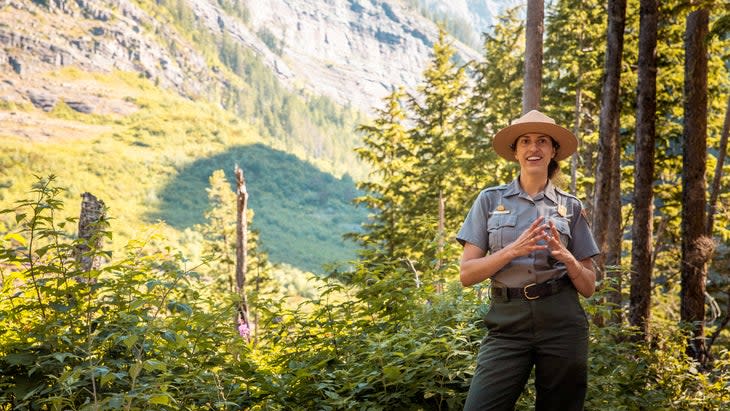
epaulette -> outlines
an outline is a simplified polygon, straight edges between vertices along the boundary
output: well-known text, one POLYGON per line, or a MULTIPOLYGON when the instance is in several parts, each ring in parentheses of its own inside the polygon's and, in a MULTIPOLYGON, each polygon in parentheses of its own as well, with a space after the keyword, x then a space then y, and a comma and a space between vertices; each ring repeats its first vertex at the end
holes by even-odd
POLYGON ((555 191, 564 196, 572 198, 580 202, 580 199, 574 195, 567 192, 557 187, 554 187, 555 191))
POLYGON ((509 184, 504 184, 502 185, 496 186, 492 186, 484 189, 483 191, 488 191, 503 190, 507 188, 509 184))

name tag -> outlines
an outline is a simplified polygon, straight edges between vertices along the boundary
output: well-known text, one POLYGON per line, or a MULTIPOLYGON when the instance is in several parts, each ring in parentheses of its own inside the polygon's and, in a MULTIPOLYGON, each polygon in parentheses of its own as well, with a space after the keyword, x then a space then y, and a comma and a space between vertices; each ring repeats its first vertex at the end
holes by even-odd
POLYGON ((494 215, 505 214, 509 214, 510 212, 511 211, 507 209, 501 204, 496 207, 496 209, 491 213, 494 215))

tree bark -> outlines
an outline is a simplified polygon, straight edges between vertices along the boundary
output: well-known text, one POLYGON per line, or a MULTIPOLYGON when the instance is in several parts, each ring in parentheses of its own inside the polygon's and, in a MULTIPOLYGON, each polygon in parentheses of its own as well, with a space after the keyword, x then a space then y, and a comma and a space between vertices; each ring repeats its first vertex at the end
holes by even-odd
MULTIPOLYGON (((578 76, 574 112, 575 121, 574 126, 574 134, 580 142, 581 119, 582 101, 582 89, 580 84, 582 80, 582 73, 579 71, 578 76)), ((576 152, 571 155, 571 181, 570 186, 571 194, 576 195, 577 193, 577 175, 578 157, 578 153, 576 152)))
POLYGON ((621 178, 620 174, 621 148, 620 140, 618 135, 619 125, 619 115, 613 120, 616 122, 615 127, 617 135, 617 142, 613 147, 614 152, 612 157, 615 161, 615 165, 611 168, 611 185, 612 189, 609 194, 609 207, 607 211, 608 216, 607 251, 605 258, 605 265, 613 268, 605 271, 612 287, 606 291, 606 299, 615 309, 608 321, 613 324, 620 324, 623 320, 622 299, 622 291, 623 283, 622 279, 623 271, 621 267, 622 245, 626 223, 623 218, 622 213, 622 195, 620 186, 621 178))
POLYGON ((522 110, 524 114, 533 109, 539 109, 540 105, 542 78, 543 52, 544 12, 544 0, 528 0, 527 5, 526 27, 525 38, 525 70, 523 90, 522 110))
MULTIPOLYGON (((248 194, 246 188, 243 170, 236 165, 235 168, 235 173, 237 185, 237 214, 236 237, 236 288, 241 300, 239 304, 238 311, 237 326, 245 325, 248 331, 250 328, 248 314, 247 298, 245 293, 246 275, 247 245, 247 210, 248 194)), ((241 336, 248 339, 248 337, 241 331, 241 336)))
POLYGON ((96 251, 100 250, 102 246, 102 233, 104 226, 102 225, 105 218, 105 205, 103 201, 98 199, 90 193, 86 192, 82 194, 82 201, 80 215, 78 225, 78 238, 80 240, 75 249, 75 256, 83 272, 87 272, 98 269, 102 261, 101 257, 96 251))
POLYGON ((640 0, 640 22, 637 100, 637 114, 634 179, 634 218, 632 228, 632 247, 629 324, 639 328, 641 338, 645 340, 649 338, 649 330, 651 291, 651 282, 653 266, 653 193, 654 172, 656 111, 657 106, 656 91, 657 62, 656 55, 658 18, 658 6, 656 0, 640 0))
POLYGON ((700 8, 689 14, 686 21, 685 44, 684 115, 682 219, 681 306, 681 320, 692 325, 694 338, 688 343, 688 354, 704 365, 707 360, 704 331, 706 263, 710 253, 711 240, 705 236, 706 230, 705 226, 706 186, 705 180, 707 140, 707 74, 708 66, 706 45, 705 41, 709 30, 709 10, 700 8))
MULTIPOLYGON (((607 47, 601 97, 601 106, 599 132, 599 145, 594 198, 592 214, 593 218, 593 233, 601 254, 595 260, 597 267, 597 278, 601 284, 605 278, 605 272, 606 262, 609 255, 609 231, 618 232, 620 228, 620 195, 619 172, 620 151, 619 128, 619 120, 620 110, 619 99, 621 64, 624 40, 626 5, 626 0, 609 0, 608 11, 607 47)), ((599 324, 602 320, 596 319, 599 324)), ((619 234, 619 247, 621 238, 619 234)))

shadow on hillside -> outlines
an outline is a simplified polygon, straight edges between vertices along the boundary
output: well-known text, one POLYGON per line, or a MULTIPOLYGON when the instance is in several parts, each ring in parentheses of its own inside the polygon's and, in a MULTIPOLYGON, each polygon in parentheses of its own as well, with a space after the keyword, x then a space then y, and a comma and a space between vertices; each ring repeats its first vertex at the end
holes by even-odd
POLYGON ((164 186, 159 195, 161 201, 160 210, 148 216, 152 220, 162 219, 175 228, 182 229, 205 223, 204 213, 209 206, 206 189, 209 185, 209 179, 214 170, 222 169, 235 192, 234 165, 238 164, 244 171, 249 199, 249 207, 254 210, 253 229, 259 231, 262 246, 273 263, 284 263, 313 272, 321 272, 324 263, 349 261, 355 257, 355 245, 342 239, 344 233, 358 230, 360 224, 366 217, 366 212, 355 207, 351 201, 357 195, 353 180, 347 175, 340 179, 321 171, 292 155, 260 144, 236 147, 216 156, 200 159, 183 168, 164 186))

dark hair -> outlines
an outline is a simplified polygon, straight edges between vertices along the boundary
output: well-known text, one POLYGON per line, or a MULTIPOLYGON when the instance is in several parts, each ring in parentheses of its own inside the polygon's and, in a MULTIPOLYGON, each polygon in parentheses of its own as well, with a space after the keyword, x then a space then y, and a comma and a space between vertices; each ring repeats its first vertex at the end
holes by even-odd
POLYGON ((551 179, 556 175, 560 168, 558 163, 555 159, 551 159, 549 164, 548 167, 548 179, 551 179))

